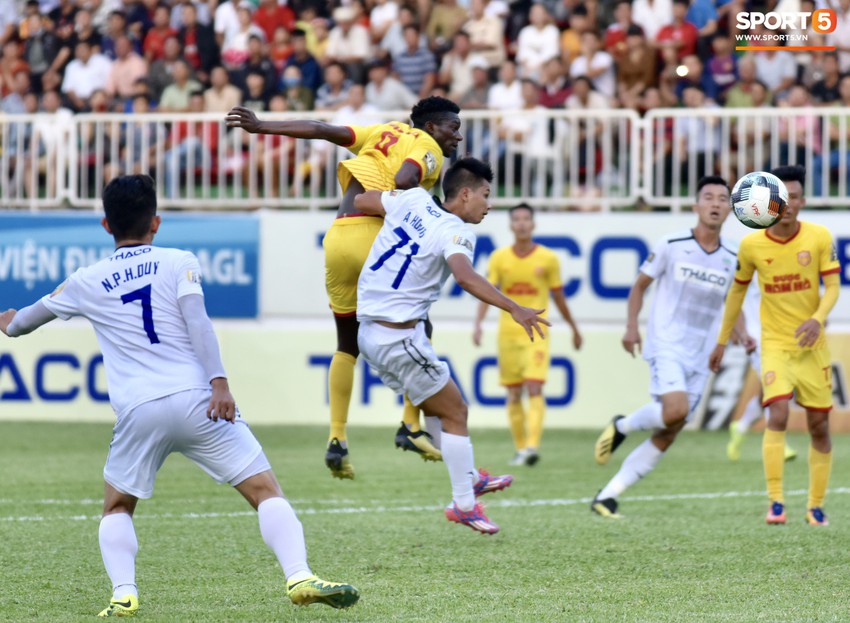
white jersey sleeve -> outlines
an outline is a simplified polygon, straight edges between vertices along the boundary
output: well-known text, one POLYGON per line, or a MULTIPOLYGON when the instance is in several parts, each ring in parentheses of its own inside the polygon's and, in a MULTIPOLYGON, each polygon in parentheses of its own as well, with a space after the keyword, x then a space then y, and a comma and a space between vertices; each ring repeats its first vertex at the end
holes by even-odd
POLYGON ((94 328, 104 358, 110 401, 119 417, 142 403, 188 389, 209 389, 208 378, 192 344, 178 301, 181 297, 191 294, 202 294, 200 265, 195 255, 181 250, 142 245, 119 248, 110 256, 93 265, 78 270, 52 294, 43 298, 44 305, 59 318, 67 319, 73 316, 82 316, 88 319, 94 328))
POLYGON ((657 279, 664 274, 669 254, 668 252, 669 246, 667 239, 661 239, 655 246, 650 254, 649 254, 640 267, 640 272, 653 279, 657 279))
POLYGON ((79 275, 84 269, 80 268, 70 276, 50 294, 43 297, 42 301, 47 308, 60 319, 67 320, 75 316, 80 315, 79 295, 80 295, 79 275))

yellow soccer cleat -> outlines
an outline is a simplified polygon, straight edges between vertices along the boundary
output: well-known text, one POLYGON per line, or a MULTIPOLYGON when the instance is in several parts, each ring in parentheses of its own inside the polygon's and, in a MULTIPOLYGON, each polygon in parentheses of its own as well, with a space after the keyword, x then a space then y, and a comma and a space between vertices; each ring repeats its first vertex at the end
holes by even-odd
POLYGON ((354 469, 350 461, 347 448, 343 447, 337 438, 333 438, 328 444, 325 459, 326 466, 329 468, 333 477, 341 479, 355 479, 355 474, 354 469))
POLYGON ((115 616, 121 616, 126 617, 131 616, 135 616, 139 608, 138 598, 133 595, 129 594, 119 599, 112 599, 108 607, 101 611, 97 616, 103 618, 115 616))
POLYGON ((617 421, 624 419, 624 416, 618 415, 613 418, 603 431, 597 440, 595 446, 595 459, 598 464, 603 465, 607 463, 613 453, 626 437, 626 435, 618 431, 616 425, 617 421))
POLYGON ((788 445, 786 443, 784 454, 784 459, 786 462, 796 459, 798 455, 796 451, 788 445))
POLYGON ((595 497, 591 504, 591 511, 605 518, 618 520, 624 517, 617 512, 618 506, 618 501, 612 498, 600 499, 595 497))
POLYGON ((395 446, 406 451, 412 451, 420 455, 423 460, 428 461, 442 461, 442 452, 431 443, 432 438, 430 434, 424 431, 420 431, 412 432, 402 423, 395 436, 395 446))
POLYGON ((733 423, 729 428, 730 438, 726 448, 727 458, 731 461, 735 462, 739 460, 741 455, 741 449, 745 436, 745 434, 737 430, 737 426, 733 423))
POLYGON ((322 603, 334 608, 341 609, 353 606, 359 599, 359 591, 354 587, 348 584, 325 581, 315 576, 311 576, 305 579, 287 584, 287 594, 294 605, 305 606, 315 603, 322 603))

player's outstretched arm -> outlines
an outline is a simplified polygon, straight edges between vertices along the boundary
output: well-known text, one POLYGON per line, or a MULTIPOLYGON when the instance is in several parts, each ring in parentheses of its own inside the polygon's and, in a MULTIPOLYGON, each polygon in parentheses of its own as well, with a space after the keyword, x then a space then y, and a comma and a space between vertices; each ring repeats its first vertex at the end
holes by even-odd
POLYGON ((409 160, 405 160, 394 178, 396 188, 401 189, 408 189, 413 188, 419 185, 422 177, 422 168, 409 160))
POLYGON ((570 326, 573 334, 573 345, 576 350, 580 350, 583 342, 583 338, 572 316, 568 306, 567 301, 562 288, 552 289, 552 297, 558 309, 566 323, 570 326))
POLYGON ((506 296, 497 289, 486 279, 475 271, 468 257, 460 253, 456 253, 449 256, 447 262, 454 277, 460 287, 485 303, 496 306, 510 313, 515 321, 523 326, 530 339, 534 341, 534 331, 535 329, 541 338, 545 338, 541 325, 551 326, 550 322, 540 316, 544 309, 536 310, 519 305, 506 296))
POLYGON ((227 127, 238 127, 250 133, 281 135, 294 138, 311 139, 322 139, 343 146, 350 144, 353 137, 351 131, 345 126, 334 125, 319 121, 311 120, 265 121, 260 120, 253 111, 244 107, 239 106, 232 108, 225 120, 227 127))
POLYGON ((742 316, 741 311, 743 302, 750 282, 743 283, 737 280, 733 283, 727 295, 721 328, 718 337, 718 343, 712 352, 709 359, 709 368, 715 373, 719 372, 723 357, 725 353, 725 348, 731 336, 734 326, 742 316))
POLYGON ((37 301, 36 303, 20 310, 10 309, 0 314, 0 330, 6 335, 10 337, 17 337, 28 334, 45 324, 57 318, 57 316, 47 309, 42 301, 37 301))
POLYGON ((235 401, 230 391, 214 329, 205 309, 204 300, 202 294, 188 294, 177 300, 187 328, 193 349, 209 380, 212 390, 212 394, 207 411, 207 417, 214 421, 221 419, 231 422, 235 421, 237 415, 235 401))
POLYGON ((626 331, 622 340, 622 344, 625 350, 634 357, 636 353, 640 351, 641 345, 641 338, 638 325, 638 318, 643 305, 645 294, 653 279, 644 273, 639 273, 637 278, 630 291, 627 304, 627 320, 626 331))
POLYGON ((354 201, 354 206, 356 211, 369 215, 380 216, 384 216, 386 212, 382 200, 382 191, 370 190, 355 196, 354 201))

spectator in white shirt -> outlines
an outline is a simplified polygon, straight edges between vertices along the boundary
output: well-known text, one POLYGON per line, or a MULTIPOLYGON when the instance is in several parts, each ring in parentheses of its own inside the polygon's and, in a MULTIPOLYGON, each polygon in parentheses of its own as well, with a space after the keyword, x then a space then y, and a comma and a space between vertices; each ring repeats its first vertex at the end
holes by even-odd
POLYGON ((517 71, 516 64, 510 60, 506 60, 499 69, 499 81, 490 87, 488 98, 487 107, 492 110, 516 110, 523 107, 523 100, 520 82, 517 79, 517 71))
POLYGON ((846 73, 850 72, 850 0, 837 0, 839 1, 830 3, 831 7, 836 13, 836 26, 835 30, 828 34, 826 38, 827 45, 831 45, 836 46, 836 50, 839 54, 839 59, 840 69, 842 73, 846 73))
POLYGON ((489 7, 488 0, 471 0, 469 9, 470 19, 463 25, 463 30, 469 34, 472 51, 483 56, 487 60, 489 68, 496 68, 505 60, 504 24, 503 19, 487 12, 489 7))
POLYGON ((237 14, 237 7, 240 5, 239 0, 225 0, 215 9, 214 20, 214 28, 216 40, 220 50, 224 46, 225 42, 229 41, 239 32, 240 28, 239 20, 237 14))
POLYGON ((376 0, 369 16, 371 35, 374 42, 380 42, 384 37, 394 22, 398 19, 399 11, 399 7, 395 0, 376 0))
POLYGON ((757 79, 765 83, 769 90, 779 98, 784 97, 784 92, 796 82, 797 76, 797 67, 795 57, 791 52, 770 50, 768 51, 760 51, 754 55, 756 66, 757 79))
POLYGON ((362 83, 365 73, 365 63, 372 54, 371 38, 368 30, 363 26, 355 22, 356 15, 353 8, 345 6, 334 9, 333 18, 336 25, 330 32, 325 57, 326 62, 337 62, 345 65, 349 77, 355 82, 362 83))
POLYGON ((582 33, 582 54, 572 62, 570 69, 570 77, 587 76, 592 82, 595 90, 610 98, 614 97, 616 90, 616 77, 613 59, 610 54, 601 50, 601 42, 599 33, 593 30, 582 33))
POLYGON ((530 24, 520 31, 517 42, 516 60, 520 67, 522 76, 536 79, 543 64, 550 59, 560 55, 560 34, 558 28, 552 24, 549 12, 543 4, 534 4, 531 8, 529 15, 530 24))
POLYGON ((439 83, 448 87, 449 99, 456 100, 469 90, 472 84, 472 65, 483 58, 471 52, 470 36, 465 31, 459 31, 454 35, 450 51, 444 55, 439 72, 439 83))
POLYGON ((62 91, 74 110, 78 112, 85 110, 88 105, 87 100, 95 90, 106 88, 111 68, 111 63, 105 56, 92 53, 92 45, 87 41, 80 40, 75 47, 75 58, 67 65, 62 85, 62 91))
POLYGON ((398 111, 410 109, 418 100, 415 94, 401 82, 389 74, 390 70, 389 61, 383 60, 376 60, 368 65, 368 82, 365 88, 365 99, 371 105, 382 111, 398 111))
POLYGON ((41 112, 37 116, 33 124, 32 138, 33 148, 38 150, 37 169, 33 170, 33 159, 26 157, 24 176, 28 197, 38 197, 38 186, 41 177, 45 175, 47 185, 46 196, 51 198, 56 196, 58 178, 64 177, 63 172, 57 171, 57 156, 59 151, 65 143, 73 120, 73 114, 69 109, 61 107, 61 99, 57 91, 46 91, 42 96, 41 112), (52 174, 46 175, 49 170, 52 174))
POLYGON ((672 0, 634 0, 632 7, 632 21, 643 29, 645 35, 648 41, 654 41, 659 30, 671 21, 672 9, 672 0))

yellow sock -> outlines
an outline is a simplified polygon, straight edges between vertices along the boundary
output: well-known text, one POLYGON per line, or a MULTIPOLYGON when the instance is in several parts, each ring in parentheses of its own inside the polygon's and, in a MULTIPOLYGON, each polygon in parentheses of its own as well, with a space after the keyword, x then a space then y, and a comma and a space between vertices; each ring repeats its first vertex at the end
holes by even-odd
POLYGON ((822 508, 830 476, 832 463, 832 452, 823 453, 810 446, 808 459, 809 465, 809 488, 807 509, 822 508))
POLYGON ((527 447, 537 449, 540 447, 545 411, 545 398, 541 395, 529 397, 528 421, 527 428, 528 434, 527 447))
POLYGON ((406 393, 404 399, 403 422, 411 432, 417 432, 421 430, 420 421, 420 409, 412 404, 406 393))
POLYGON ((333 355, 329 370, 328 382, 329 386, 330 421, 330 428, 329 441, 335 437, 341 441, 346 440, 346 426, 353 387, 353 380, 356 358, 349 354, 338 351, 333 355))
POLYGON ((509 423, 516 450, 518 451, 526 448, 525 419, 525 412, 521 400, 516 402, 508 402, 507 408, 508 410, 509 423))
POLYGON ((771 502, 777 502, 784 503, 783 488, 784 455, 785 443, 785 432, 767 429, 764 433, 763 442, 763 460, 768 496, 771 502))

